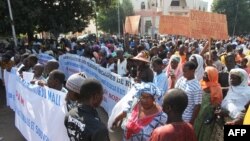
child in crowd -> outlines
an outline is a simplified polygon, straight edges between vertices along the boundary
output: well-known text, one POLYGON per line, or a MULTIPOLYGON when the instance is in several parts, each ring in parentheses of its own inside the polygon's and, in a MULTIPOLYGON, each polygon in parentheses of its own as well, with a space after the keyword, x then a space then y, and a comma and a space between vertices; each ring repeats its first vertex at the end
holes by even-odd
POLYGON ((65 74, 62 72, 58 70, 53 70, 49 75, 47 83, 48 87, 51 88, 55 89, 59 91, 61 91, 67 93, 67 91, 63 86, 65 78, 65 74))

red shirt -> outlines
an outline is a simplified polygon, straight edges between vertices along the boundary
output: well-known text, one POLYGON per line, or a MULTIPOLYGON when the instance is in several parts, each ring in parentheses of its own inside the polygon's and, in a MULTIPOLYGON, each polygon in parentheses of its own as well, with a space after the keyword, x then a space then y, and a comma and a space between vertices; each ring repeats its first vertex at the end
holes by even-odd
POLYGON ((173 123, 169 124, 156 128, 153 132, 151 136, 150 141, 197 141, 197 139, 193 128, 191 124, 184 122, 180 122, 176 123, 173 123))

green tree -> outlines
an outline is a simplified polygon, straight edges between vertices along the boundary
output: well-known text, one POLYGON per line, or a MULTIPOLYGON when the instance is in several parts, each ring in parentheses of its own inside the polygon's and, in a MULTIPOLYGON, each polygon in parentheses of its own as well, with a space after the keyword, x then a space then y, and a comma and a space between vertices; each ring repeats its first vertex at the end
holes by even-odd
POLYGON ((0 1, 0 20, 1 18, 0 23, 0 36, 1 36, 5 35, 4 36, 8 35, 8 30, 11 29, 10 25, 10 21, 7 14, 9 14, 8 11, 9 10, 5 7, 7 7, 7 3, 3 2, 5 1, 0 1))
MULTIPOLYGON (((13 14, 16 31, 17 34, 24 33, 28 33, 29 38, 30 40, 33 36, 34 31, 40 32, 41 31, 45 31, 53 33, 56 37, 60 33, 66 33, 70 31, 76 31, 83 30, 88 24, 90 19, 92 19, 95 15, 94 9, 95 5, 101 7, 107 5, 109 2, 109 0, 70 0, 72 1, 66 0, 11 0, 13 14)), ((1 27, 5 27, 10 27, 10 26, 6 26, 10 20, 9 19, 9 14, 7 5, 7 1, 0 1, 0 17, 8 18, 0 23, 1 27)), ((12 29, 8 28, 10 32, 12 29)), ((1 28, 0 31, 3 29, 1 28)))
POLYGON ((214 13, 215 12, 225 14, 226 14, 227 17, 228 27, 229 34, 231 35, 235 34, 236 35, 245 34, 250 32, 250 19, 249 21, 250 13, 250 0, 214 0, 212 9, 214 13))
MULTIPOLYGON (((112 1, 111 5, 107 8, 100 8, 98 12, 99 13, 101 13, 97 16, 97 20, 98 28, 102 30, 103 31, 111 33, 118 33, 118 11, 117 2, 120 0, 112 0, 112 1)), ((133 7, 131 1, 132 0, 123 0, 121 4, 119 4, 120 16, 120 24, 121 34, 123 31, 123 23, 125 23, 125 19, 127 15, 128 16, 134 15, 133 7)))

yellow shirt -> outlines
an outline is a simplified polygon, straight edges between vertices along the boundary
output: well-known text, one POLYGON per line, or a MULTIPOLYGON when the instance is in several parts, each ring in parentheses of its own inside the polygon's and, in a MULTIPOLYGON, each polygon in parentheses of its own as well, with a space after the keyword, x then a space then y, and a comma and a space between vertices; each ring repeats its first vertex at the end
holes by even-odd
POLYGON ((225 56, 227 55, 222 55, 220 58, 221 63, 225 65, 226 64, 225 61, 225 56))
POLYGON ((250 106, 249 106, 245 116, 244 119, 243 125, 250 125, 250 106))

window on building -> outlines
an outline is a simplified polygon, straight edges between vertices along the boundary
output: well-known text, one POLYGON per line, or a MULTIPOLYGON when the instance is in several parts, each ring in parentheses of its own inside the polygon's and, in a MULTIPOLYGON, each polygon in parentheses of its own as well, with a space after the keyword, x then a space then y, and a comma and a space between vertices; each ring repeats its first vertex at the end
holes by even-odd
POLYGON ((141 8, 142 10, 145 9, 145 2, 141 2, 141 8))
POLYGON ((207 8, 203 7, 203 11, 206 11, 206 9, 207 8))
POLYGON ((201 10, 201 7, 199 5, 199 10, 201 10))
POLYGON ((180 6, 180 0, 172 0, 171 5, 172 6, 180 6))
POLYGON ((147 34, 149 30, 152 26, 152 24, 151 20, 147 20, 145 23, 145 31, 147 34))

